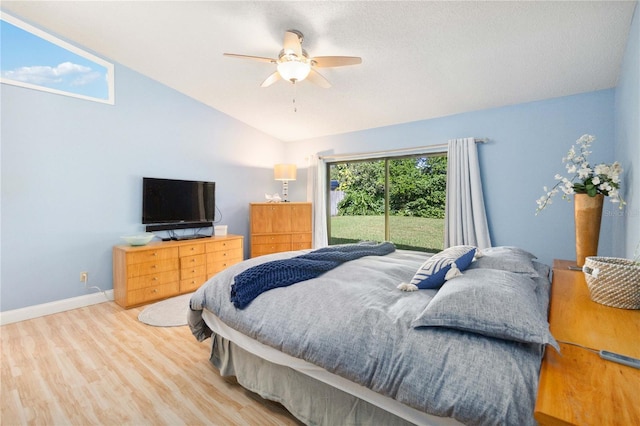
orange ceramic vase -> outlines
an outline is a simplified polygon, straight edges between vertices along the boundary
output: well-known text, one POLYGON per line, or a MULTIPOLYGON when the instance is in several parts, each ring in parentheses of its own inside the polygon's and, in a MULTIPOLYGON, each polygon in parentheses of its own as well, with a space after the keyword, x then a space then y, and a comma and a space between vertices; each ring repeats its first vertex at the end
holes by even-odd
POLYGON ((603 205, 604 195, 598 194, 593 197, 586 194, 575 194, 574 199, 574 211, 576 244, 576 254, 577 266, 581 267, 584 265, 586 257, 591 256, 596 256, 598 247, 603 205))

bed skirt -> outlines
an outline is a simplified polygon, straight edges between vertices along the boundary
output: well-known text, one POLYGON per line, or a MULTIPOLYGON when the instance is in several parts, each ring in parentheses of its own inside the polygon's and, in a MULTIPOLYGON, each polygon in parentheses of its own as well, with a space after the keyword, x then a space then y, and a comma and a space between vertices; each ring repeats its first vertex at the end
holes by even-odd
POLYGON ((218 318, 209 311, 205 311, 204 318, 211 329, 215 331, 211 338, 212 344, 210 361, 219 371, 223 377, 234 376, 240 385, 266 399, 280 403, 294 416, 307 425, 386 425, 393 426, 426 425, 440 426, 461 425, 455 419, 439 417, 420 412, 383 396, 376 394, 381 403, 377 405, 369 401, 373 392, 355 384, 345 386, 349 391, 341 390, 341 383, 335 384, 332 380, 344 380, 315 366, 281 353, 262 354, 262 344, 244 336, 236 336, 238 332, 225 326, 218 318), (233 341, 240 340, 244 348, 233 341), (398 415, 389 411, 395 411, 398 415))

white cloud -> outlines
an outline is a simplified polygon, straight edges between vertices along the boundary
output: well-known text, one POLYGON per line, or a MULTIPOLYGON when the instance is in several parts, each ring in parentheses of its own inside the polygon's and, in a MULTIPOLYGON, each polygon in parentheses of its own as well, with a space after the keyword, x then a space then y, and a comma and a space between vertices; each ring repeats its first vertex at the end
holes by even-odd
POLYGON ((82 86, 90 83, 100 78, 101 74, 100 73, 96 71, 91 71, 93 72, 85 73, 83 74, 74 79, 71 83, 72 86, 82 86))
POLYGON ((64 62, 55 67, 47 66, 34 66, 22 67, 12 70, 2 71, 2 76, 5 78, 26 83, 41 85, 56 85, 65 82, 65 77, 72 78, 71 84, 76 86, 86 84, 98 78, 100 74, 94 71, 89 67, 69 62, 64 62))

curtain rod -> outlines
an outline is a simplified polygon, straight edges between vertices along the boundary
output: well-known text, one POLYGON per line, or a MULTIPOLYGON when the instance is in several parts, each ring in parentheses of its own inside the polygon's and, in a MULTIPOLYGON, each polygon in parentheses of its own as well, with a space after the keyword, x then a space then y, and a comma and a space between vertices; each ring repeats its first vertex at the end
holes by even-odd
MULTIPOLYGON (((406 155, 417 154, 442 153, 448 148, 448 144, 441 144, 418 147, 397 149, 362 153, 340 154, 323 156, 319 156, 320 159, 325 160, 332 160, 348 158, 354 159, 363 158, 370 158, 385 157, 391 155, 395 155, 408 154, 406 155)), ((474 138, 475 143, 485 143, 489 142, 489 138, 474 138)))

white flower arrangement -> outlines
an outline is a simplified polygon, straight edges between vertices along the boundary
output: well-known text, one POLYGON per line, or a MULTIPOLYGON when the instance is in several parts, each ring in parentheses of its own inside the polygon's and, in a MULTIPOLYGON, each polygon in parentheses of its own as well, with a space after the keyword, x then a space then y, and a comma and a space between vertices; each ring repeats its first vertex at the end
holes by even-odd
POLYGON ((550 189, 543 187, 545 194, 536 201, 537 205, 536 215, 552 203, 552 197, 562 190, 564 200, 571 201, 570 194, 587 194, 592 197, 601 194, 609 196, 612 203, 618 203, 621 210, 625 204, 619 193, 620 179, 623 169, 618 161, 611 164, 599 164, 592 168, 588 161, 588 156, 592 153, 589 149, 596 138, 591 135, 585 134, 578 139, 568 152, 567 156, 562 158, 567 171, 573 177, 569 178, 556 174, 555 178, 558 182, 550 189))

